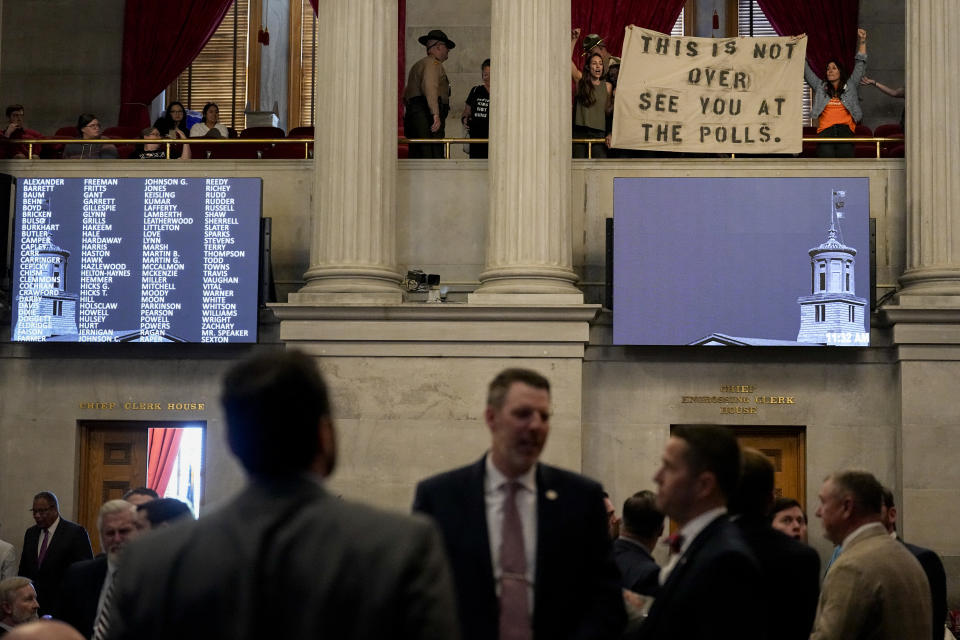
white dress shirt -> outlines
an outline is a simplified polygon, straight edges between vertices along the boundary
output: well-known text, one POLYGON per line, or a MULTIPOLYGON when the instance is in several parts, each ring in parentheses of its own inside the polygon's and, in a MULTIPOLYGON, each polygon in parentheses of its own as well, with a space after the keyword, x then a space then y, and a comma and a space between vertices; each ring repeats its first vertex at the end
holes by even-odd
MULTIPOLYGON (((47 529, 48 535, 47 549, 49 552, 49 547, 52 542, 52 539, 61 519, 60 519, 59 515, 52 525, 47 529)), ((41 547, 42 547, 44 538, 43 530, 41 527, 40 533, 38 537, 37 552, 38 559, 41 547)))
MULTIPOLYGON (((499 471, 492 462, 492 456, 488 452, 485 462, 486 466, 484 488, 487 528, 496 589, 499 596, 501 571, 499 558, 502 539, 503 514, 506 495, 506 486, 510 480, 499 471)), ((527 472, 514 480, 521 485, 516 494, 516 503, 523 531, 524 547, 526 558, 526 578, 528 586, 528 600, 532 613, 535 587, 537 524, 536 510, 537 506, 536 464, 527 472)))
POLYGON ((679 552, 671 555, 668 562, 661 571, 659 577, 660 584, 663 585, 681 558, 686 552, 693 540, 712 522, 719 517, 727 513, 726 507, 716 507, 700 514, 688 522, 678 531, 678 535, 683 536, 683 541, 679 552))

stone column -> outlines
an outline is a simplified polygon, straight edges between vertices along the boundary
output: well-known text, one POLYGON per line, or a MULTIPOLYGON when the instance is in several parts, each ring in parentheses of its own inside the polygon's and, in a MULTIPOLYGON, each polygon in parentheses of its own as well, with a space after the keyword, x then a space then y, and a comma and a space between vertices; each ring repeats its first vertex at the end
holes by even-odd
POLYGON ((399 284, 402 279, 396 268, 396 227, 395 190, 397 159, 396 149, 397 35, 398 21, 396 0, 320 0, 318 10, 318 42, 324 43, 316 73, 316 104, 315 175, 313 195, 314 219, 309 269, 305 272, 305 287, 288 298, 291 303, 363 302, 373 304, 398 304, 403 301, 399 284))
POLYGON ((572 268, 570 194, 571 149, 570 40, 570 0, 492 0, 491 47, 490 200, 485 270, 479 275, 481 286, 469 297, 470 303, 523 303, 583 303, 582 293, 573 285, 578 279, 572 268))
POLYGON ((956 37, 960 27, 960 4, 955 0, 909 0, 906 4, 906 79, 907 270, 899 280, 904 288, 901 295, 960 295, 960 163, 960 121, 957 116, 957 106, 960 102, 960 85, 956 80, 956 70, 960 64, 960 48, 956 37))

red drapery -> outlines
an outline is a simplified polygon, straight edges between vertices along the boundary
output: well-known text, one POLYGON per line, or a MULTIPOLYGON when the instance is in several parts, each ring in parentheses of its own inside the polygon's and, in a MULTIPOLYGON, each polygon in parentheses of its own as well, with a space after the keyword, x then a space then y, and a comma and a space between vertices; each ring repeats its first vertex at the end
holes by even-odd
POLYGON ((805 33, 808 37, 806 56, 811 68, 823 79, 827 62, 832 59, 840 60, 848 74, 852 71, 858 42, 857 32, 858 22, 859 0, 807 0, 800 2, 793 0, 756 0, 767 18, 779 35, 797 35, 805 33))
POLYGON ((198 55, 222 21, 233 0, 126 0, 125 6, 121 90, 121 105, 118 124, 123 126, 147 127, 150 123, 149 105, 198 55))
POLYGON ((148 457, 147 486, 155 491, 162 497, 167 489, 173 469, 174 462, 179 452, 180 444, 184 429, 170 428, 156 428, 149 430, 148 457))
POLYGON ((661 32, 670 32, 682 10, 685 0, 573 0, 571 4, 572 26, 581 28, 581 34, 574 51, 575 61, 581 66, 579 62, 583 38, 588 34, 595 33, 603 36, 610 54, 619 56, 622 48, 625 27, 631 24, 661 32))

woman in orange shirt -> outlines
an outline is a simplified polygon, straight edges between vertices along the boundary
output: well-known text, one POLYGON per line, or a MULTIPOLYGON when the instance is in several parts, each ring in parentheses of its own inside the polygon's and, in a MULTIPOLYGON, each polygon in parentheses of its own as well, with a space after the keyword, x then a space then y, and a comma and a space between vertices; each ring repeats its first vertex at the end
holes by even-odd
MULTIPOLYGON (((853 72, 848 77, 840 63, 834 60, 829 61, 826 66, 825 81, 821 80, 806 63, 805 67, 805 79, 815 92, 811 114, 818 119, 817 135, 822 138, 836 138, 853 137, 856 129, 856 123, 862 119, 858 87, 865 70, 867 58, 866 49, 866 31, 861 28, 858 32, 859 47, 853 72)), ((842 143, 832 144, 818 143, 817 147, 818 157, 854 157, 854 143, 842 143)))

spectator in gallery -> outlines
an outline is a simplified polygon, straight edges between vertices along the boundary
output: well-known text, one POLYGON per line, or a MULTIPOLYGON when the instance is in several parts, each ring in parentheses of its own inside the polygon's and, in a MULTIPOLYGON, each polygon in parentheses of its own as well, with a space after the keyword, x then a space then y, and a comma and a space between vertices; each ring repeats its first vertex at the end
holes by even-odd
MULTIPOLYGON (((872 78, 863 75, 859 83, 864 86, 873 86, 883 93, 894 98, 905 99, 905 88, 901 86, 901 87, 895 89, 883 84, 872 78)), ((901 109, 900 123, 901 129, 904 129, 905 121, 905 109, 901 109)))
POLYGON ((209 102, 203 107, 202 120, 196 124, 191 128, 189 137, 194 138, 202 137, 211 138, 229 138, 229 133, 225 125, 219 122, 219 109, 217 103, 209 102))
MULTIPOLYGON (((189 137, 189 130, 187 126, 186 109, 180 101, 175 101, 170 103, 164 115, 157 119, 154 125, 159 131, 162 137, 173 139, 189 137)), ((171 147, 171 157, 175 159, 181 156, 181 145, 175 145, 171 147)))
POLYGON ((770 516, 772 527, 795 539, 804 543, 808 543, 807 518, 799 502, 792 498, 782 497, 775 499, 770 516))
MULTIPOLYGON (((488 58, 481 64, 481 73, 482 83, 472 88, 466 100, 461 120, 470 138, 489 138, 490 71, 490 59, 488 58)), ((471 159, 483 159, 488 158, 488 143, 470 143, 468 152, 471 159)))
MULTIPOLYGON (((604 73, 606 73, 610 57, 610 53, 607 49, 605 39, 597 34, 588 34, 583 40, 581 57, 588 57, 596 52, 601 56, 603 63, 604 73)), ((571 61, 571 66, 572 78, 575 83, 581 80, 583 73, 575 62, 571 61)), ((571 33, 571 57, 572 59, 576 43, 579 38, 581 32, 581 28, 576 28, 571 33)))
MULTIPOLYGON (((24 107, 20 104, 11 104, 6 109, 7 124, 0 133, 0 138, 9 140, 32 139, 43 138, 39 132, 26 128, 24 124, 24 107)), ((0 158, 26 158, 28 153, 26 145, 0 144, 0 158)))
MULTIPOLYGON (((805 65, 805 79, 815 93, 811 113, 812 117, 818 118, 817 136, 821 138, 847 138, 855 136, 856 124, 863 118, 858 89, 860 81, 864 74, 867 60, 866 31, 861 28, 858 32, 858 50, 853 71, 848 76, 842 64, 836 60, 828 61, 825 71, 825 80, 821 80, 806 62, 805 65)), ((818 157, 854 157, 854 143, 817 143, 818 157)))
MULTIPOLYGON (((593 53, 588 58, 581 77, 577 84, 574 106, 573 138, 606 138, 606 115, 613 110, 612 85, 603 79, 603 59, 599 53, 593 53)), ((574 158, 588 158, 586 143, 574 144, 574 158)), ((592 157, 602 158, 607 156, 606 144, 593 144, 592 157)))
MULTIPOLYGON (((166 145, 158 143, 145 143, 139 147, 135 153, 134 157, 138 159, 167 159, 166 145)), ((161 140, 163 139, 157 127, 154 126, 143 129, 142 136, 144 140, 161 140)), ((189 144, 182 144, 184 145, 171 145, 171 158, 176 158, 174 151, 175 148, 182 146, 182 150, 179 154, 179 159, 184 160, 192 159, 189 144)), ((183 132, 177 128, 171 129, 176 139, 186 139, 183 132)))
MULTIPOLYGON (((70 143, 65 146, 63 157, 67 159, 118 159, 118 152, 116 146, 112 144, 84 143, 70 143)), ((90 113, 83 113, 78 118, 77 128, 79 137, 83 140, 103 140, 101 125, 97 117, 90 113)))
POLYGON ((147 487, 139 487, 129 490, 123 494, 122 499, 135 505, 139 506, 149 501, 159 499, 159 494, 154 490, 147 487))
MULTIPOLYGON (((455 44, 442 30, 434 29, 417 39, 425 48, 426 55, 415 63, 410 69, 403 96, 405 106, 404 117, 404 132, 407 138, 415 139, 436 138, 445 138, 445 121, 449 111, 451 90, 449 80, 443 66, 455 44)), ((430 143, 410 144, 409 151, 409 158, 443 158, 444 153, 443 145, 430 143)))

